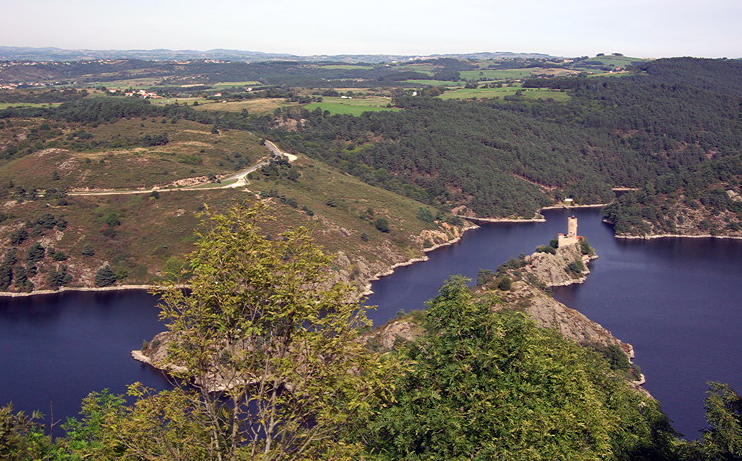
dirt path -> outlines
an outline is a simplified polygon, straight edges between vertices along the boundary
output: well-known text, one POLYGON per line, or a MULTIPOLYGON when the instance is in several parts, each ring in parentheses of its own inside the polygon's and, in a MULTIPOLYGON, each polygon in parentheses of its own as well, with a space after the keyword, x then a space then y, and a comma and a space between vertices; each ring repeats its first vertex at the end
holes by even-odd
MULTIPOLYGON (((260 159, 258 163, 229 176, 220 179, 221 184, 211 185, 207 184, 196 186, 168 187, 154 187, 147 189, 144 188, 131 190, 105 190, 83 191, 72 191, 67 194, 71 196, 115 195, 149 194, 153 192, 199 191, 245 187, 249 183, 247 177, 251 173, 267 165, 270 160, 269 155, 260 159)), ((273 142, 266 140, 264 145, 269 149, 273 157, 284 157, 290 162, 297 160, 298 156, 281 151, 273 142)))

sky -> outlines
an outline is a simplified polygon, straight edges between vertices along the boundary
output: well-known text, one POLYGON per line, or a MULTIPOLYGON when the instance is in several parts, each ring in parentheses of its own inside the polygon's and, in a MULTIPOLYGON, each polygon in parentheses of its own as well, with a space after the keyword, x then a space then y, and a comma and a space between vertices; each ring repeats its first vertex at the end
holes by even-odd
POLYGON ((578 56, 617 52, 636 57, 660 57, 685 56, 742 58, 742 0, 506 0, 468 0, 459 4, 450 0, 375 0, 371 1, 309 0, 234 1, 220 0, 132 0, 125 2, 81 0, 3 0, 1 6, 0 46, 56 47, 70 49, 179 49, 206 50, 218 48, 303 55, 326 54, 393 54, 414 55, 499 51, 544 53, 556 56, 578 56))

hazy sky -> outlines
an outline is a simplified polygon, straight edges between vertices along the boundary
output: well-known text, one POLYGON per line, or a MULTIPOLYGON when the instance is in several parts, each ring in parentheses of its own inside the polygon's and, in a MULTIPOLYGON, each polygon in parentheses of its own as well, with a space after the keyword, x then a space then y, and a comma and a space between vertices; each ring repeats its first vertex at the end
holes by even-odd
POLYGON ((152 49, 156 48, 205 50, 219 48, 299 54, 420 54, 492 51, 537 52, 563 56, 575 56, 617 52, 642 57, 693 56, 716 57, 742 57, 742 0, 528 0, 522 1, 470 0, 459 3, 451 0, 374 0, 370 1, 308 0, 235 1, 217 0, 132 0, 124 2, 81 0, 1 0, 0 45, 97 49, 152 49))

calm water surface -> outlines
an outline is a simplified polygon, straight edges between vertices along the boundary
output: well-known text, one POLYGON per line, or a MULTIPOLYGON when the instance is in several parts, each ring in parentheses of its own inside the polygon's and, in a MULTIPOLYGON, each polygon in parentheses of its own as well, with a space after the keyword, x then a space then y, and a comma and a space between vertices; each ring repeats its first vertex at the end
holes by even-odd
POLYGON ((155 298, 142 291, 122 291, 118 292, 67 292, 56 295, 44 295, 21 298, 0 298, 0 406, 12 400, 15 409, 29 411, 37 409, 49 416, 53 407, 55 421, 78 415, 81 401, 88 393, 106 388, 116 393, 124 393, 128 384, 138 381, 157 389, 167 388, 167 379, 157 371, 132 359, 129 354, 131 350, 141 348, 142 340, 149 339, 164 328, 159 324, 155 298))
MULTIPOLYGON (((703 401, 707 380, 725 381, 742 391, 742 297, 742 241, 703 239, 667 239, 647 241, 622 241, 613 238, 611 228, 601 223, 599 210, 578 210, 580 235, 587 236, 601 257, 591 265, 592 273, 584 285, 554 289, 556 298, 610 329, 617 337, 634 345, 638 362, 647 376, 647 389, 658 399, 678 430, 688 437, 696 437, 704 424, 703 401)), ((55 417, 76 415, 80 400, 91 391, 106 388, 123 393, 126 385, 138 380, 158 389, 168 386, 163 375, 131 359, 128 352, 164 328, 158 323, 154 299, 142 291, 111 293, 74 293, 18 299, 0 299, 0 402, 13 401, 16 408, 27 410, 40 409, 48 414, 50 401, 54 402, 55 417)), ((431 260, 398 269, 393 275, 375 282, 369 303, 380 306, 369 314, 378 326, 401 310, 421 309, 450 274, 462 274, 475 279, 478 269, 494 269, 508 258, 529 252, 565 230, 567 211, 552 210, 545 212, 547 223, 493 224, 468 232, 462 241, 429 254, 431 260)))

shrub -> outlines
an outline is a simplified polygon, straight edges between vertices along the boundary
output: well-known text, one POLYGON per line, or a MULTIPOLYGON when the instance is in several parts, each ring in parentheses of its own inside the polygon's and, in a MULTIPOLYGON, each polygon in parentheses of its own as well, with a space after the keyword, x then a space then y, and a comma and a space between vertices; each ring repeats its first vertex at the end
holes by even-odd
POLYGON ((579 275, 583 273, 586 269, 582 261, 578 260, 576 260, 568 264, 567 269, 568 272, 579 275))
POLYGON ((536 252, 543 253, 556 254, 556 248, 550 245, 541 245, 536 247, 536 252))
POLYGON ((86 243, 81 251, 82 256, 91 256, 95 255, 95 251, 91 245, 86 243))
POLYGON ((105 287, 110 286, 116 283, 117 278, 114 272, 109 265, 105 265, 96 272, 95 279, 95 285, 99 287, 105 287))
POLYGON ((25 241, 28 237, 28 232, 24 229, 19 229, 19 230, 11 233, 10 236, 10 241, 11 245, 19 245, 25 241))
POLYGON ((494 272, 488 269, 479 269, 477 274, 476 285, 478 286, 482 286, 492 281, 495 275, 494 272))
POLYGON ((27 260, 30 264, 38 261, 44 258, 46 250, 41 244, 37 242, 28 249, 27 256, 27 260))
POLYGON ((389 225, 387 220, 383 218, 378 218, 374 223, 377 230, 378 230, 385 233, 391 232, 390 231, 389 225))
POLYGON ((510 291, 512 287, 512 280, 508 277, 503 277, 499 283, 498 288, 503 291, 510 291))

